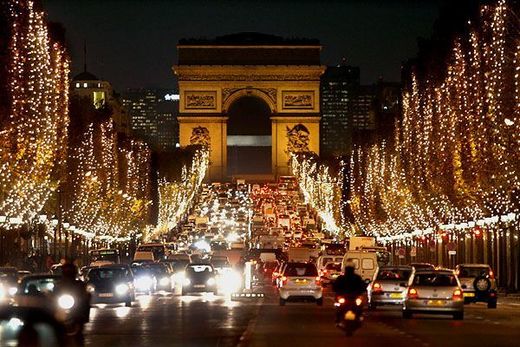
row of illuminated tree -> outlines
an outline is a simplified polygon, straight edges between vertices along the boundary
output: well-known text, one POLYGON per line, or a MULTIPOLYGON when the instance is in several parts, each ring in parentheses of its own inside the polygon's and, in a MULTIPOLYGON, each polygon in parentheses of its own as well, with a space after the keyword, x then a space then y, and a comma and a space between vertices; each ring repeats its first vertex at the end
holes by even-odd
POLYGON ((68 228, 78 234, 110 240, 117 240, 141 231, 147 219, 150 202, 150 152, 147 146, 141 142, 125 138, 116 133, 108 110, 108 116, 89 119, 86 127, 74 127, 74 122, 78 119, 86 120, 79 112, 69 114, 69 60, 62 43, 50 36, 44 13, 31 1, 11 0, 7 2, 7 23, 1 32, 6 33, 9 44, 6 50, 7 78, 8 82, 2 91, 8 98, 7 106, 0 109, 0 226, 7 228, 35 223, 48 223, 49 227, 68 228))
POLYGON ((403 92, 403 119, 397 124, 394 139, 355 149, 347 171, 350 193, 349 203, 355 222, 362 232, 393 240, 435 234, 440 229, 470 229, 476 226, 510 221, 518 218, 520 187, 520 36, 518 18, 505 0, 500 0, 494 5, 482 6, 478 18, 467 23, 466 32, 454 39, 446 71, 421 74, 412 73, 410 86, 403 92))

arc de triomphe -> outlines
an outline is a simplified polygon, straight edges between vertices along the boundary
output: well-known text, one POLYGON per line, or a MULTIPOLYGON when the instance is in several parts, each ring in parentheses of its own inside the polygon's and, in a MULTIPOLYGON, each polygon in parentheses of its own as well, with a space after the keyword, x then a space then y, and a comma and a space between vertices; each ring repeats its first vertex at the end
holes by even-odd
POLYGON ((228 111, 235 101, 243 97, 252 96, 262 100, 269 106, 271 125, 271 159, 272 173, 276 176, 289 174, 288 161, 290 151, 312 151, 319 154, 319 123, 320 77, 325 68, 320 62, 320 41, 304 39, 284 39, 276 36, 254 33, 241 33, 216 38, 211 40, 199 39, 188 39, 180 40, 177 46, 178 52, 178 64, 172 67, 178 79, 180 99, 178 120, 181 146, 192 144, 204 144, 210 147, 210 165, 209 180, 222 180, 227 178, 227 129, 228 111))

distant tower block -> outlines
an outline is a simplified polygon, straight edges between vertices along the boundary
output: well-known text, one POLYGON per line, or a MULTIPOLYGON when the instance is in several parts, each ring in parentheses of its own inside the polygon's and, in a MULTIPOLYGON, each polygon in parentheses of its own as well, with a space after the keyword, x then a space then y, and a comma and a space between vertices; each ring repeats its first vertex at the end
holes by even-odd
MULTIPOLYGON (((211 148, 209 178, 213 180, 224 180, 230 178, 228 171, 228 128, 229 110, 238 100, 247 97, 260 99, 269 113, 266 118, 270 123, 271 134, 256 134, 254 128, 242 135, 261 135, 231 141, 230 145, 261 146, 268 146, 270 138, 271 166, 270 174, 276 176, 289 174, 288 162, 290 151, 311 151, 319 154, 320 77, 326 68, 320 64, 321 45, 318 40, 302 39, 289 39, 257 33, 238 33, 209 40, 203 39, 181 39, 177 46, 179 60, 173 69, 178 78, 180 99, 179 110, 179 133, 181 146, 202 142, 211 148), (258 139, 258 143, 251 143, 251 139, 258 139)), ((248 156, 242 156, 238 161, 246 161, 244 167, 248 167, 248 156)), ((250 114, 238 114, 238 117, 250 117, 250 114)), ((246 175, 250 172, 238 172, 246 175)), ((234 110, 232 116, 237 117, 234 110)))

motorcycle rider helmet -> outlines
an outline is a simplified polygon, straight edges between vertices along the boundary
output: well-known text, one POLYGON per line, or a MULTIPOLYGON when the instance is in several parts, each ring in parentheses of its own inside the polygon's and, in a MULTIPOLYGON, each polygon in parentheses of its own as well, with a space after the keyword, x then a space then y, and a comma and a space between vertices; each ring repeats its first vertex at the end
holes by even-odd
POLYGON ((73 279, 75 279, 77 276, 77 272, 78 274, 77 268, 74 264, 70 263, 66 263, 62 265, 62 274, 64 278, 73 279))
POLYGON ((345 275, 349 274, 353 274, 355 271, 356 265, 352 260, 348 259, 346 263, 345 262, 344 273, 345 275))

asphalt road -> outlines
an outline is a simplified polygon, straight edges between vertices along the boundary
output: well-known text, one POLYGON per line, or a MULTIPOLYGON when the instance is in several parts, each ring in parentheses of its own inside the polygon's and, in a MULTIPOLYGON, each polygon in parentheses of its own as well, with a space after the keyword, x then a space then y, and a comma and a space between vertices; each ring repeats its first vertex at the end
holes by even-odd
POLYGON ((92 309, 91 320, 86 329, 86 346, 149 346, 153 347, 168 346, 251 346, 260 347, 282 346, 286 347, 323 346, 401 346, 427 346, 458 347, 519 346, 520 336, 520 304, 514 302, 500 303, 497 310, 488 310, 483 304, 466 306, 465 319, 461 321, 454 321, 450 317, 418 315, 410 320, 402 320, 399 309, 391 307, 368 313, 363 326, 353 337, 346 338, 334 325, 334 310, 329 292, 323 308, 311 303, 289 303, 283 307, 279 307, 276 293, 269 287, 265 287, 266 298, 246 301, 232 301, 222 296, 204 295, 190 296, 166 295, 140 296, 131 309, 120 306, 99 306, 92 309))

